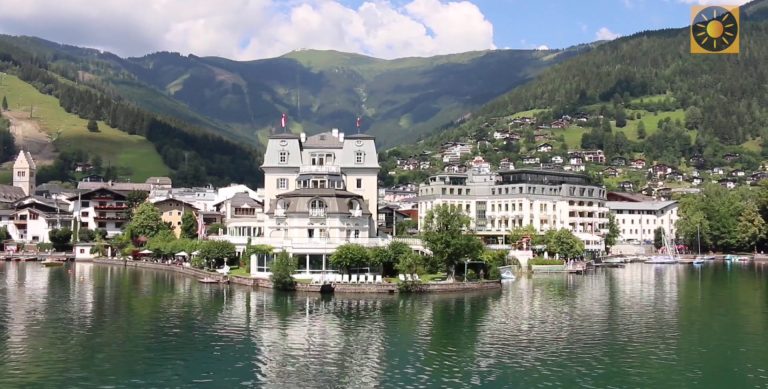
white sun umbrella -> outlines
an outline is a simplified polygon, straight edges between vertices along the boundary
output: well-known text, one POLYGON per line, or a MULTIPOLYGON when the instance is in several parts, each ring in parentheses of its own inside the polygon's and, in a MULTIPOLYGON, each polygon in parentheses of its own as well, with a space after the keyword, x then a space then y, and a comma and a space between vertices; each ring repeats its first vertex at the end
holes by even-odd
POLYGON ((141 251, 140 250, 139 254, 153 254, 153 251, 149 250, 150 249, 146 249, 141 251))
POLYGON ((181 252, 175 254, 175 256, 184 257, 188 257, 189 255, 185 251, 181 251, 181 252))

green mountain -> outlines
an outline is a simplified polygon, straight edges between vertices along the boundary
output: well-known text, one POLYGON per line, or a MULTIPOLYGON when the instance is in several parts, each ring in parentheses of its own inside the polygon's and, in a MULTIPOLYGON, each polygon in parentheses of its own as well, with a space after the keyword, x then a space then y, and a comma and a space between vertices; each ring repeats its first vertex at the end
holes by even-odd
POLYGON ((51 70, 117 95, 147 110, 212 130, 234 140, 256 143, 277 126, 282 112, 288 113, 290 131, 314 133, 337 127, 348 132, 354 131, 355 117, 362 117, 362 131, 376 135, 384 145, 406 143, 451 123, 473 110, 532 78, 542 70, 590 49, 586 46, 554 51, 514 50, 483 51, 433 57, 385 60, 341 52, 309 50, 291 52, 282 57, 244 62, 215 57, 182 56, 176 53, 160 52, 137 58, 120 58, 110 53, 58 44, 36 38, 0 36, 0 41, 6 41, 50 60, 51 70))
POLYGON ((71 181, 76 164, 96 157, 107 166, 108 176, 131 176, 137 179, 150 175, 170 173, 176 184, 183 185, 215 184, 224 185, 234 182, 258 185, 263 177, 259 169, 261 154, 253 146, 227 139, 212 129, 216 124, 180 103, 136 82, 135 77, 120 68, 123 59, 93 50, 59 45, 33 38, 17 38, 2 36, 0 40, 0 73, 7 74, 9 84, 2 87, 11 103, 11 115, 17 115, 16 120, 21 120, 20 114, 27 111, 28 127, 38 127, 49 137, 58 155, 37 179, 71 181), (119 81, 136 86, 136 95, 152 97, 152 110, 139 104, 122 88, 118 89, 119 81))
POLYGON ((687 127, 697 130, 698 138, 721 142, 727 145, 738 145, 757 138, 768 139, 768 94, 765 89, 768 78, 768 67, 764 66, 768 58, 768 1, 758 0, 741 8, 741 52, 737 55, 691 55, 689 47, 689 28, 642 32, 604 44, 589 52, 546 70, 535 80, 502 96, 479 110, 478 120, 509 115, 516 112, 534 109, 547 109, 551 118, 584 110, 621 107, 650 108, 649 101, 636 101, 649 96, 667 96, 673 108, 688 109, 693 107, 702 115, 687 127))

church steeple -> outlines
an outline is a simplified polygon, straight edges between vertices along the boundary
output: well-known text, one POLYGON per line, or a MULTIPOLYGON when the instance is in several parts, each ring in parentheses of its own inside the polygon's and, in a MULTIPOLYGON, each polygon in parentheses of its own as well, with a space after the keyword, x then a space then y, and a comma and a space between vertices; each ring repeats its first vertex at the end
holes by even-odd
POLYGON ((13 186, 19 187, 24 191, 25 195, 30 196, 35 194, 36 186, 35 179, 36 181, 36 165, 32 156, 28 151, 21 150, 13 166, 13 186))

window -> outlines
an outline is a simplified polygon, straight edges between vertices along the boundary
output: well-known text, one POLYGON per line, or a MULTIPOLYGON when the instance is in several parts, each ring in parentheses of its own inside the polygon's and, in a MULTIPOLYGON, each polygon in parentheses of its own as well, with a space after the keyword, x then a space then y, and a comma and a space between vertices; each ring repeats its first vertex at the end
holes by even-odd
POLYGON ((17 173, 17 177, 25 177, 26 173, 25 171, 18 171, 17 173))
POLYGON ((105 228, 107 227, 106 222, 98 222, 98 228, 105 228))
POLYGON ((89 212, 81 212, 81 217, 87 217, 89 216, 89 212))
POLYGON ((317 217, 324 217, 325 215, 326 208, 325 204, 322 200, 318 199, 314 199, 310 201, 310 205, 309 210, 310 216, 317 217))
POLYGON ((279 152, 279 163, 282 164, 286 164, 288 161, 288 151, 283 150, 279 152))
POLYGON ((277 181, 277 189, 288 189, 288 180, 285 178, 278 178, 277 181))
POLYGON ((361 189, 362 187, 362 180, 361 178, 357 178, 356 181, 356 187, 357 189, 361 189))
POLYGON ((90 206, 90 202, 88 201, 82 201, 81 203, 81 207, 84 208, 88 208, 90 206))
POLYGON ((88 223, 86 222, 82 222, 80 223, 81 227, 82 228, 88 228, 88 223))
POLYGON ((364 163, 364 159, 365 153, 361 151, 356 151, 355 154, 355 163, 358 164, 362 164, 364 163))

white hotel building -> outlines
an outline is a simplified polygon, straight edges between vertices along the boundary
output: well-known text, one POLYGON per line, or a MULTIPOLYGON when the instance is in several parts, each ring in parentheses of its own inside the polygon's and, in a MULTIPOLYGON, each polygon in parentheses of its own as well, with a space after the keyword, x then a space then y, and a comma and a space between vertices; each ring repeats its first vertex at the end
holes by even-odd
POLYGON ((616 222, 620 231, 619 240, 625 242, 652 242, 654 238, 654 231, 659 227, 663 228, 666 235, 674 240, 676 237, 676 229, 675 224, 678 219, 678 203, 675 201, 642 201, 638 202, 624 201, 609 201, 605 204, 615 216, 616 222))
MULTIPOLYGON (((284 250, 298 258, 298 272, 320 272, 330 269, 328 258, 339 245, 350 242, 371 246, 383 244, 377 236, 376 224, 378 208, 378 173, 380 168, 374 139, 371 135, 359 134, 348 136, 335 129, 331 131, 310 136, 290 134, 274 134, 269 138, 262 168, 265 180, 263 210, 263 218, 253 214, 251 229, 244 223, 238 223, 238 229, 228 228, 227 235, 218 238, 234 242, 239 252, 243 250, 248 240, 253 244, 269 244, 277 253, 284 250)), ((266 276, 268 269, 267 258, 260 258, 250 267, 253 276, 266 276)), ((237 204, 232 204, 235 213, 241 207, 237 204)))
POLYGON ((604 251, 604 241, 601 235, 607 224, 606 191, 604 187, 589 184, 586 176, 567 172, 523 169, 489 174, 441 174, 430 177, 428 182, 419 186, 419 229, 423 227, 424 217, 429 210, 440 204, 453 204, 464 210, 472 219, 472 229, 489 244, 510 244, 504 240, 511 229, 532 225, 539 233, 551 229, 567 228, 583 241, 588 251, 604 251))

